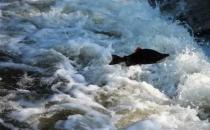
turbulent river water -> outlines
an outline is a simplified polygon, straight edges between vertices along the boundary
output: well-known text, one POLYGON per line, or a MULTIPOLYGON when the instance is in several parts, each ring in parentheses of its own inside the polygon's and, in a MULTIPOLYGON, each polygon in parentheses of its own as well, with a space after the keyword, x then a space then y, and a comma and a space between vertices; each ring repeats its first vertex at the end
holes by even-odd
POLYGON ((160 12, 158 8, 152 8, 146 0, 31 0, 0 0, 0 119, 0 126, 1 130, 38 130, 115 130, 119 129, 126 130, 210 130, 210 123, 208 122, 210 107, 210 62, 208 58, 187 30, 177 21, 170 20, 167 16, 163 16, 160 12), (161 63, 150 65, 133 66, 127 67, 123 64, 119 65, 108 65, 111 59, 111 54, 116 54, 121 56, 131 54, 137 47, 154 49, 163 53, 169 53, 171 56, 161 63))

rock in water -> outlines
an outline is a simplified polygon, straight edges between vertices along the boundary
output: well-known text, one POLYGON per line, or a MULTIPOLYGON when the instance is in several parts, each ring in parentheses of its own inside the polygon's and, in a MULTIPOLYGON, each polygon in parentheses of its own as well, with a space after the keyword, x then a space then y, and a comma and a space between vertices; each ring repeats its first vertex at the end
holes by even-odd
POLYGON ((152 7, 156 7, 158 3, 160 9, 163 13, 167 13, 172 14, 175 18, 176 19, 187 22, 192 28, 194 35, 200 38, 204 38, 208 40, 210 40, 210 14, 209 16, 210 8, 210 1, 208 0, 204 0, 200 1, 196 0, 154 0, 148 0, 148 2, 152 7))
POLYGON ((187 4, 188 10, 186 14, 186 17, 188 22, 193 29, 193 30, 195 33, 195 35, 203 37, 203 36, 208 38, 210 39, 210 7, 210 1, 208 0, 204 0, 200 1, 196 0, 186 0, 187 4))

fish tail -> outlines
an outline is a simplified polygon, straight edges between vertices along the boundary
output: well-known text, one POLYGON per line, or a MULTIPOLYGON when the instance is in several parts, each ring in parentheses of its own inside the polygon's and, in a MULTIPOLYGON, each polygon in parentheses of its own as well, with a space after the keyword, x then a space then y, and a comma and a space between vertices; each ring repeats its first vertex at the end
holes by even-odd
POLYGON ((111 65, 112 65, 120 63, 125 61, 125 59, 126 58, 122 57, 116 55, 112 55, 112 61, 108 64, 111 65))

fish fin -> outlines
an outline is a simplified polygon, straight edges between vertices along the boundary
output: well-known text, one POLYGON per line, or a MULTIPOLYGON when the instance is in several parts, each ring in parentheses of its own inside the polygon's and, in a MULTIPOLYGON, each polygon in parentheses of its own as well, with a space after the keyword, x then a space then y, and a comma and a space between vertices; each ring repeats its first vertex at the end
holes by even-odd
POLYGON ((137 47, 135 51, 136 52, 138 52, 142 50, 142 48, 138 47, 137 47))

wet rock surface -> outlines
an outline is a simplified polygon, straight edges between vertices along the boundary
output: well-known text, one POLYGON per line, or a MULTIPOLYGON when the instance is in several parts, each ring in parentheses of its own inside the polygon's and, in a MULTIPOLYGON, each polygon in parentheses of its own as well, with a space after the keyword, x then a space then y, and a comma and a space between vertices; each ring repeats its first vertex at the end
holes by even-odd
POLYGON ((199 1, 195 0, 186 0, 188 6, 188 10, 186 14, 187 20, 190 25, 193 29, 195 33, 195 35, 208 38, 210 40, 210 8, 210 1, 208 0, 199 1))
POLYGON ((204 0, 200 1, 196 0, 164 0, 166 1, 160 0, 149 0, 150 5, 154 7, 158 4, 160 5, 160 10, 164 13, 168 13, 174 15, 176 20, 177 19, 183 22, 186 22, 192 29, 195 36, 199 38, 203 38, 209 41, 210 39, 210 1, 208 0, 204 0))

